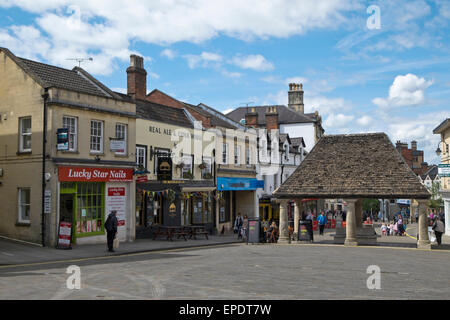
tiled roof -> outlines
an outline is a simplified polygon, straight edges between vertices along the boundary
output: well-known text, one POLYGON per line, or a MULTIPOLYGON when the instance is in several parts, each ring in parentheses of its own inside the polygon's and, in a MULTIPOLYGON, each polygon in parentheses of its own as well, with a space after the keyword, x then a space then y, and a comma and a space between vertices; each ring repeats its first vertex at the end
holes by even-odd
POLYGON ((302 137, 299 137, 295 138, 291 138, 292 145, 295 147, 297 147, 301 145, 304 147, 305 147, 304 139, 302 137))
POLYGON ((398 198, 415 199, 430 199, 430 194, 406 163, 389 139, 385 133, 374 133, 372 134, 335 135, 323 136, 296 170, 273 194, 278 198, 307 198, 311 197, 322 198, 375 198, 394 199, 398 198))
POLYGON ((450 118, 448 118, 445 120, 434 129, 433 132, 435 134, 441 133, 450 128, 450 118))
POLYGON ((117 98, 117 96, 114 97, 108 89, 82 69, 77 67, 72 70, 62 68, 34 61, 22 58, 16 58, 25 65, 27 69, 33 73, 48 87, 53 87, 65 89, 77 92, 79 92, 112 98, 112 97, 117 98))
POLYGON ((249 112, 253 107, 258 115, 258 120, 257 122, 258 126, 265 126, 266 122, 265 116, 266 112, 269 107, 276 107, 278 115, 278 121, 280 124, 297 123, 312 123, 318 121, 314 113, 310 114, 301 114, 283 105, 277 105, 275 106, 264 106, 240 107, 230 112, 225 115, 238 123, 241 119, 245 119, 245 114, 249 112))
POLYGON ((424 181, 428 175, 430 178, 430 179, 434 180, 435 178, 438 174, 438 166, 436 165, 431 165, 426 172, 422 175, 421 176, 421 177, 424 181))
POLYGON ((162 105, 147 101, 141 100, 136 100, 136 115, 140 118, 176 125, 183 127, 194 128, 193 123, 191 122, 186 114, 184 109, 178 108, 162 105))
MULTIPOLYGON (((215 127, 219 127, 233 129, 237 129, 238 127, 230 123, 232 121, 226 121, 215 115, 214 116, 214 112, 219 112, 216 110, 211 108, 211 107, 204 105, 207 108, 211 109, 211 113, 205 110, 199 106, 196 106, 191 104, 185 103, 186 104, 194 110, 199 113, 210 118, 210 120, 211 126, 215 127)), ((222 116, 226 117, 225 115, 222 116)))

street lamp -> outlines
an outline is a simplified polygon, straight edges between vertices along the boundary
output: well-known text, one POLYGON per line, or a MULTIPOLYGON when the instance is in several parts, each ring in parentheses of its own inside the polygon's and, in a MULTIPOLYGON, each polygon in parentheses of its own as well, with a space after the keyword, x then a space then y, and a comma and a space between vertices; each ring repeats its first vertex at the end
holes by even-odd
POLYGON ((441 155, 440 142, 438 144, 438 148, 436 149, 436 153, 438 157, 441 155))

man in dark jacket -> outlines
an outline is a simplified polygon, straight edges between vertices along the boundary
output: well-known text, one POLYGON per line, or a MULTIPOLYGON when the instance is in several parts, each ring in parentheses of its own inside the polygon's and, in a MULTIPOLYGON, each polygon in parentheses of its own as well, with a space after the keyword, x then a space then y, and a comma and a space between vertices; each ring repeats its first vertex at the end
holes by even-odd
POLYGON ((118 221, 116 215, 117 213, 114 209, 109 215, 106 221, 105 222, 105 228, 107 232, 107 243, 109 252, 114 252, 113 248, 113 244, 117 231, 118 221))

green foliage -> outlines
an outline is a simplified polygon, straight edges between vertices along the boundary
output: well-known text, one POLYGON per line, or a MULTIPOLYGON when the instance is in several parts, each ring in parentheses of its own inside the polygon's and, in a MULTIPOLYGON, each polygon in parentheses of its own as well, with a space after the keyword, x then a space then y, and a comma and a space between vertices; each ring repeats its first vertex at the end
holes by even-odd
POLYGON ((439 209, 439 208, 444 206, 444 202, 441 197, 439 193, 440 185, 440 183, 433 182, 432 185, 431 190, 432 196, 430 200, 428 202, 428 207, 435 209, 439 209))
POLYGON ((376 199, 363 199, 363 210, 366 211, 371 211, 378 212, 379 210, 379 201, 376 199))

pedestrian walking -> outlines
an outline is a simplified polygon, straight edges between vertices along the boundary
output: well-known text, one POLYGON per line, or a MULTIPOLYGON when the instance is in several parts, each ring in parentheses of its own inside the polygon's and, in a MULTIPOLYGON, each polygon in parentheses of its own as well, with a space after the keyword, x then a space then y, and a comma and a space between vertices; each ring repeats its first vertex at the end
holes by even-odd
POLYGON ((439 216, 437 216, 433 224, 432 228, 434 231, 438 245, 439 246, 441 245, 442 237, 443 232, 444 234, 444 223, 441 221, 439 216))
POLYGON ((234 232, 238 234, 238 239, 242 238, 241 231, 241 230, 243 223, 243 219, 240 212, 238 214, 235 220, 234 225, 234 232))
POLYGON ((397 228, 398 234, 400 236, 402 236, 404 232, 403 219, 400 213, 398 216, 397 224, 397 228))
POLYGON ((319 226, 319 234, 322 235, 323 235, 324 228, 327 223, 327 219, 323 211, 322 211, 317 219, 319 226))
POLYGON ((247 240, 248 232, 247 234, 248 228, 248 219, 247 215, 244 215, 241 231, 243 240, 244 242, 247 240))
POLYGON ((308 212, 307 216, 306 216, 305 220, 309 220, 311 222, 307 224, 306 224, 308 232, 310 236, 310 242, 313 242, 313 225, 312 227, 313 220, 313 216, 311 212, 308 212))
POLYGON ((117 232, 118 221, 116 215, 117 215, 117 211, 113 210, 108 216, 107 220, 105 222, 104 226, 107 232, 107 241, 108 251, 110 252, 114 252, 113 247, 114 240, 116 236, 117 232))

